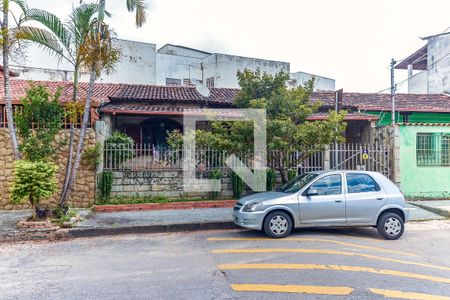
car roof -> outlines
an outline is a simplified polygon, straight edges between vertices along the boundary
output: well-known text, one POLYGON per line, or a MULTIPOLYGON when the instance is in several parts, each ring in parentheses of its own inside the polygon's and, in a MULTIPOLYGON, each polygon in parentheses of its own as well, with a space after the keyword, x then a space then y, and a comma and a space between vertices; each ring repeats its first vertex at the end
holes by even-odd
POLYGON ((359 170, 319 170, 321 171, 317 171, 309 172, 309 173, 321 175, 322 174, 343 173, 356 173, 373 174, 382 174, 380 173, 371 171, 359 170))

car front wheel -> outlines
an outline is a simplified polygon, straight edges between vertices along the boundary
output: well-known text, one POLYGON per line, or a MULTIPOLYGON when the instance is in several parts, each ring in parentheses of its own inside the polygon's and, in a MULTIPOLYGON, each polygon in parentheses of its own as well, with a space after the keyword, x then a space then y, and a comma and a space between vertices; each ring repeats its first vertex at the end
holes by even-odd
POLYGON ((404 229, 404 222, 402 218, 398 214, 394 213, 384 213, 379 219, 377 225, 377 229, 380 235, 389 240, 395 240, 399 238, 403 235, 404 229))
POLYGON ((293 226, 293 222, 290 216, 286 213, 282 211, 276 211, 269 213, 266 217, 264 221, 263 227, 265 232, 269 237, 276 238, 282 238, 288 236, 291 231, 293 226))

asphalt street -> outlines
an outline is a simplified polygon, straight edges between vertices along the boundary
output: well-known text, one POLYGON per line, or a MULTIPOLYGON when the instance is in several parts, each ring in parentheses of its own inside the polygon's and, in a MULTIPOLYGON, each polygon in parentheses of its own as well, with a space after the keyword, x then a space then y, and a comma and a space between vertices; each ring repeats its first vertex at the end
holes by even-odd
POLYGON ((236 230, 126 236, 78 239, 64 242, 44 242, 0 245, 0 299, 385 299, 450 299, 450 221, 430 221, 407 224, 404 237, 396 241, 388 241, 381 239, 374 228, 296 230, 289 238, 275 240, 266 238, 262 233, 236 230))

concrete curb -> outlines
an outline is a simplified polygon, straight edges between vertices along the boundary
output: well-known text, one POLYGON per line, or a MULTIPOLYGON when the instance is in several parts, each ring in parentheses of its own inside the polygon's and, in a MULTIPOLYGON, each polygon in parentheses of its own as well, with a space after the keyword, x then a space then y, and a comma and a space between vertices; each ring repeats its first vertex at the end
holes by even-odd
POLYGON ((221 221, 219 222, 210 222, 188 223, 166 224, 131 226, 114 227, 92 228, 75 228, 67 229, 67 233, 69 237, 74 238, 94 237, 103 236, 112 236, 130 234, 162 233, 185 232, 190 231, 209 230, 230 229, 234 229, 238 228, 232 221, 221 221))
POLYGON ((408 201, 409 204, 419 207, 423 209, 434 213, 446 218, 450 218, 450 212, 446 210, 441 209, 436 207, 432 207, 420 204, 415 203, 412 201, 408 201))
POLYGON ((150 210, 163 210, 186 209, 209 208, 232 208, 236 204, 237 200, 211 200, 207 201, 193 201, 179 202, 157 203, 128 204, 106 205, 93 205, 93 212, 114 212, 127 211, 150 210))
POLYGON ((169 233, 209 230, 234 229, 240 228, 230 221, 219 221, 217 222, 178 223, 172 224, 163 224, 147 225, 133 226, 111 227, 70 228, 65 229, 51 230, 15 231, 8 234, 0 234, 0 243, 8 243, 32 241, 49 241, 68 240, 78 238, 110 236, 133 234, 169 233))

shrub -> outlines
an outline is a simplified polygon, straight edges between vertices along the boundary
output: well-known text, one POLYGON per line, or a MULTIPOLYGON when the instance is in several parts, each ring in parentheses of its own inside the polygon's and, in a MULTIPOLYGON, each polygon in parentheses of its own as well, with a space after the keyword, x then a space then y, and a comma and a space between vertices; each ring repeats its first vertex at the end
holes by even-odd
POLYGON ((100 143, 96 143, 95 146, 91 147, 87 147, 84 151, 82 156, 83 162, 84 163, 90 168, 95 170, 100 162, 100 160, 102 153, 102 148, 100 143))
POLYGON ((109 171, 105 171, 100 174, 98 184, 99 189, 100 193, 100 198, 102 199, 106 199, 110 198, 112 187, 113 176, 113 172, 109 171))
MULTIPOLYGON (((222 177, 222 174, 220 170, 211 170, 209 174, 209 179, 219 179, 219 181, 222 177)), ((210 195, 211 199, 215 199, 219 196, 220 192, 210 192, 210 195)))
POLYGON ((18 134, 22 141, 20 147, 20 149, 25 159, 30 161, 47 160, 58 150, 58 146, 53 142, 56 135, 61 128, 63 123, 64 110, 59 101, 60 93, 59 89, 53 96, 45 86, 40 86, 32 85, 26 92, 26 97, 21 99, 22 108, 16 112, 16 122, 18 134))
POLYGON ((274 170, 272 169, 267 169, 266 185, 266 189, 267 191, 271 191, 274 189, 276 181, 276 175, 274 170))
POLYGON ((287 173, 288 177, 288 180, 290 180, 294 179, 297 175, 297 171, 293 169, 289 169, 287 173))
POLYGON ((105 140, 105 147, 107 154, 107 159, 111 161, 113 165, 121 163, 127 159, 133 157, 133 151, 130 149, 133 147, 134 143, 133 139, 129 137, 126 134, 116 131, 112 133, 112 135, 105 140))
POLYGON ((27 199, 33 207, 33 214, 32 219, 37 220, 37 211, 39 208, 39 201, 43 198, 48 198, 54 193, 57 187, 56 176, 57 167, 54 163, 50 162, 37 161, 35 162, 23 160, 19 160, 15 162, 15 172, 14 170, 15 179, 13 183, 11 197, 13 202, 20 203, 27 199))
POLYGON ((231 175, 230 173, 232 183, 233 195, 234 198, 238 199, 241 197, 244 187, 244 183, 242 179, 233 171, 231 171, 231 175))

